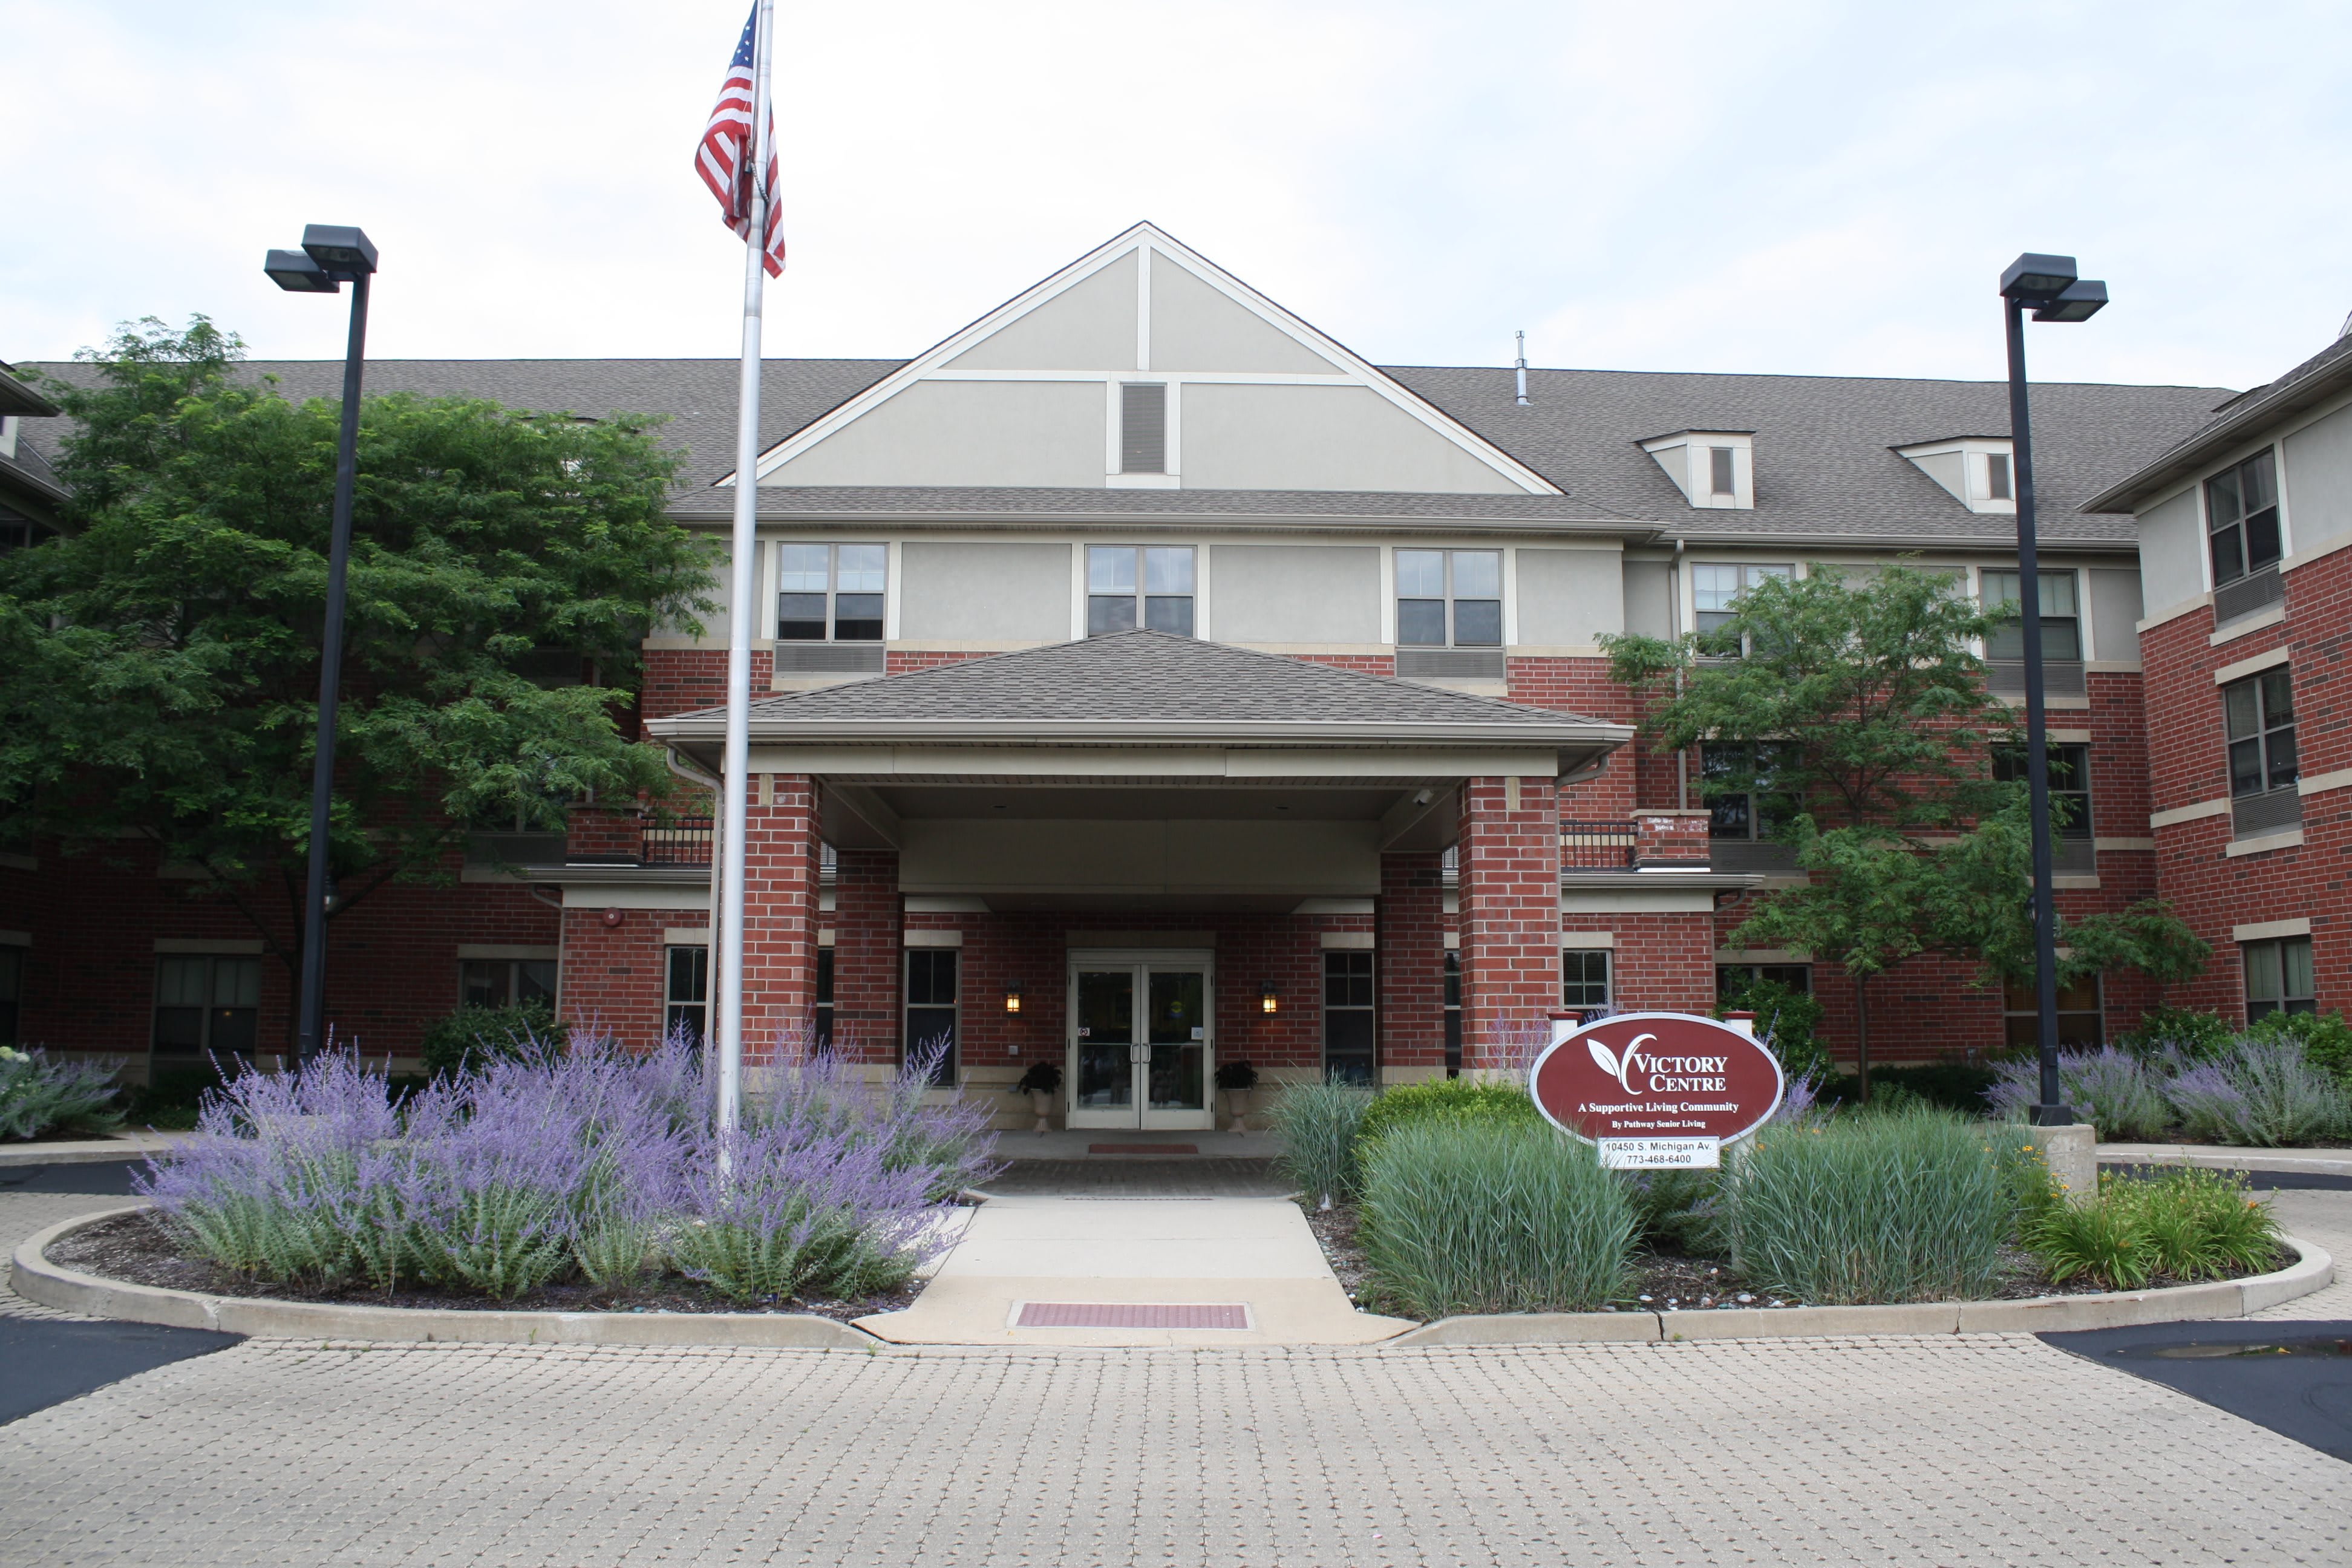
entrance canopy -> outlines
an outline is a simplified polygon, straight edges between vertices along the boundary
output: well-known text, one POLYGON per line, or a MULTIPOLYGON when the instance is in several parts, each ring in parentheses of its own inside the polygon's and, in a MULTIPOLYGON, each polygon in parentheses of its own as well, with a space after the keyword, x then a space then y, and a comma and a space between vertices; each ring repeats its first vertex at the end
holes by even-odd
MULTIPOLYGON (((1444 849, 1455 841, 1460 784, 1470 777, 1571 778, 1591 773, 1633 733, 1625 725, 1142 629, 753 701, 750 766, 755 773, 808 774, 823 784, 822 837, 836 847, 897 849, 903 893, 976 896, 989 908, 1289 908, 1312 897, 1369 897, 1378 892, 1382 851, 1444 849)), ((725 712, 709 709, 650 723, 653 734, 706 771, 719 771, 725 712)))

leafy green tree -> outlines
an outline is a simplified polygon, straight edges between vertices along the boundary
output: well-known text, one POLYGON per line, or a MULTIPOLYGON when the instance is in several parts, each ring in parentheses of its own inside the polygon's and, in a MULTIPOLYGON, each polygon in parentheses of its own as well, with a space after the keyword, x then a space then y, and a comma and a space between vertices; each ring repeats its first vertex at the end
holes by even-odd
MULTIPOLYGON (((0 821, 9 835, 102 854, 136 840, 193 873, 192 893, 232 901, 290 967, 297 967, 338 414, 334 401, 291 402, 236 367, 242 345, 199 316, 179 332, 151 318, 80 356, 97 372, 86 385, 48 384, 74 422, 58 469, 73 490, 68 534, 0 559, 0 821)), ((469 823, 560 828, 576 799, 667 791, 660 752, 623 733, 642 637, 657 623, 702 610, 708 563, 690 535, 664 515, 675 459, 649 436, 649 419, 519 413, 477 398, 369 397, 362 405, 331 854, 341 915, 392 881, 447 879, 469 823)))
MULTIPOLYGON (((1979 984, 2032 975, 2030 829, 2021 787, 1991 778, 1991 752, 2019 739, 2009 710, 1988 693, 1977 647, 2000 623, 1963 598, 1944 575, 1895 565, 1853 583, 1824 571, 1802 579, 1767 578, 1739 596, 1725 626, 1673 641, 1632 636, 1606 639, 1615 679, 1655 699, 1643 729, 1666 750, 1708 745, 1723 762, 1707 765, 1711 787, 1775 798, 1783 804, 1775 836, 1791 846, 1806 881, 1766 895, 1729 939, 1737 945, 1798 948, 1839 963, 1856 984, 1859 1089, 1869 1094, 1871 981, 1913 958, 1934 952, 1964 955, 1979 964, 1979 984)), ((2177 979, 2202 965, 2205 946, 2161 904, 2062 922, 2062 980, 2123 966, 2177 979)))

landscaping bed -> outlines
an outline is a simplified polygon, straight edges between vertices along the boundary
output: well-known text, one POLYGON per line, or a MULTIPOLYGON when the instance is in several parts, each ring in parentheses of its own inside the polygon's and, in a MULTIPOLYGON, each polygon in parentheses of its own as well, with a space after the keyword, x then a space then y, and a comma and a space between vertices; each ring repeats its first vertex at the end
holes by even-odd
POLYGON ((47 1260, 101 1279, 218 1297, 419 1310, 654 1313, 771 1312, 814 1315, 846 1323, 863 1316, 907 1309, 919 1298, 924 1280, 919 1276, 897 1289, 850 1300, 730 1298, 695 1281, 670 1276, 624 1288, 604 1288, 580 1281, 539 1286, 508 1300, 496 1300, 479 1292, 404 1287, 388 1292, 349 1282, 318 1289, 292 1280, 267 1281, 184 1255, 145 1209, 110 1216, 68 1233, 45 1249, 47 1260))

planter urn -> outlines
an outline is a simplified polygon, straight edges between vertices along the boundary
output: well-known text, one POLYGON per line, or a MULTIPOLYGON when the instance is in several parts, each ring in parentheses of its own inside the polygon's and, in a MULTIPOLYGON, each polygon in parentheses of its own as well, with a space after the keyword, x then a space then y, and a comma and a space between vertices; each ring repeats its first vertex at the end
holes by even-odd
POLYGON ((1053 1099, 1051 1091, 1041 1089, 1031 1089, 1026 1091, 1031 1109, 1035 1118, 1034 1131, 1041 1135, 1050 1131, 1050 1111, 1053 1099))
POLYGON ((1223 1091, 1231 1122, 1229 1131, 1234 1133, 1246 1132, 1246 1119, 1252 1090, 1244 1089, 1229 1089, 1223 1091))

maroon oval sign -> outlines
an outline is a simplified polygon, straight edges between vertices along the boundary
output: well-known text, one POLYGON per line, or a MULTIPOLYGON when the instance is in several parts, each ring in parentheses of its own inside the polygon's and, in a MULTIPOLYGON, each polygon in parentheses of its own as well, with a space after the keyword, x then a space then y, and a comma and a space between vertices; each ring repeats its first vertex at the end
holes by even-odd
POLYGON ((1727 1142, 1751 1132, 1771 1116, 1782 1099, 1785 1079, 1777 1058, 1745 1032, 1712 1017, 1675 1013, 1622 1014, 1575 1028, 1545 1049, 1530 1073, 1530 1093, 1545 1117, 1584 1142, 1700 1140, 1727 1142))

